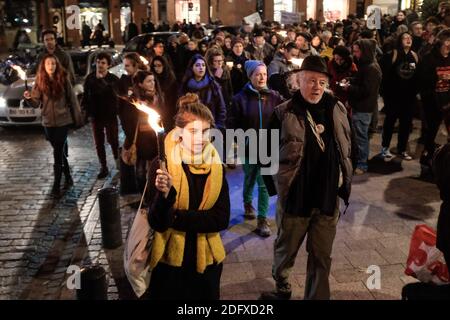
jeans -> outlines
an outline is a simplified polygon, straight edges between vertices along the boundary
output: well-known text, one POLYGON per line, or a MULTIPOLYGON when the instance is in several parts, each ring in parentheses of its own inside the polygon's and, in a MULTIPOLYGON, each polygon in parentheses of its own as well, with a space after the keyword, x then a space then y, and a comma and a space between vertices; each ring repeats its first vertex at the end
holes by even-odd
POLYGON ((245 204, 251 204, 253 197, 253 190, 256 182, 258 186, 258 217, 262 218, 266 218, 269 207, 269 194, 262 177, 260 173, 260 167, 256 164, 249 164, 247 160, 243 165, 244 175, 244 179, 243 196, 245 204))
POLYGON ((355 138, 358 150, 358 157, 357 168, 362 170, 367 171, 368 167, 367 161, 369 156, 369 127, 371 123, 372 113, 363 113, 354 111, 352 115, 352 122, 355 135, 355 138))

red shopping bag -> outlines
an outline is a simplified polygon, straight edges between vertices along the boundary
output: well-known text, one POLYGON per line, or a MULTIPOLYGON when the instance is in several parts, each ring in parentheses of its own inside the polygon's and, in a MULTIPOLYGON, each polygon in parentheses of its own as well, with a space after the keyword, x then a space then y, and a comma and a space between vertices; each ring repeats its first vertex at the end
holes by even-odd
POLYGON ((449 274, 448 269, 443 260, 443 253, 436 248, 436 232, 431 228, 426 225, 417 225, 412 236, 405 274, 412 276, 423 282, 431 282, 439 285, 449 283, 449 274))

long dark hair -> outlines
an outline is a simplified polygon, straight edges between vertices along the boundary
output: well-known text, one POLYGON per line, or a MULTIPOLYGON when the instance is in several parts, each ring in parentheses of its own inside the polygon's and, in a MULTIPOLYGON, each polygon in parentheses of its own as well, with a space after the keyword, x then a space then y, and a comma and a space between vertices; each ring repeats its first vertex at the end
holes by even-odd
POLYGON ((150 65, 150 69, 151 71, 156 77, 160 83, 159 83, 161 86, 168 85, 173 82, 176 81, 176 78, 173 70, 165 57, 161 56, 155 56, 152 61, 150 65), (163 66, 163 70, 162 74, 157 74, 153 65, 154 61, 159 61, 163 66))
POLYGON ((184 89, 188 81, 192 78, 194 78, 193 67, 196 61, 200 60, 204 61, 206 69, 205 76, 209 78, 209 79, 213 79, 211 72, 208 66, 208 64, 205 58, 200 54, 195 54, 190 60, 187 67, 185 74, 182 81, 182 86, 180 86, 184 89))
POLYGON ((42 93, 51 98, 60 98, 63 94, 65 89, 66 83, 68 80, 67 73, 61 64, 56 56, 52 54, 45 54, 42 59, 38 67, 36 78, 36 86, 42 93), (56 62, 56 69, 53 78, 49 76, 45 69, 45 61, 48 59, 54 59, 56 62))
POLYGON ((154 101, 154 97, 155 95, 156 96, 159 103, 161 104, 163 98, 162 97, 160 88, 159 83, 154 73, 150 71, 146 71, 140 70, 134 75, 133 80, 133 93, 136 98, 143 101, 148 101, 152 102, 154 101), (154 77, 155 87, 155 92, 154 96, 150 96, 147 93, 144 89, 139 86, 140 83, 141 85, 148 76, 152 76, 154 77))

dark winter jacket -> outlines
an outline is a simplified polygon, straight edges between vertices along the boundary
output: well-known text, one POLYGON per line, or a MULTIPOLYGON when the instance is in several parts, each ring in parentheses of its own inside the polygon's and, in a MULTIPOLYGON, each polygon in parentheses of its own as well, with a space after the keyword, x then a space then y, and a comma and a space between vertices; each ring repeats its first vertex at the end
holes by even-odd
POLYGON ((106 76, 103 78, 98 79, 95 72, 91 72, 85 79, 82 105, 86 111, 87 115, 91 117, 96 121, 106 121, 113 120, 117 121, 116 119, 118 112, 118 101, 117 94, 119 78, 113 74, 108 72, 106 76))
POLYGON ((349 95, 349 103, 353 112, 371 113, 374 112, 377 107, 378 95, 382 77, 381 69, 375 59, 375 42, 372 40, 366 39, 362 39, 354 42, 360 47, 362 55, 360 60, 355 61, 358 68, 358 71, 354 79, 348 89, 349 95))
POLYGON ((248 81, 248 78, 246 74, 244 66, 245 66, 245 61, 250 60, 250 55, 248 52, 244 51, 241 56, 236 56, 233 52, 228 56, 226 57, 225 61, 234 63, 231 68, 230 73, 233 91, 233 95, 238 94, 248 81))

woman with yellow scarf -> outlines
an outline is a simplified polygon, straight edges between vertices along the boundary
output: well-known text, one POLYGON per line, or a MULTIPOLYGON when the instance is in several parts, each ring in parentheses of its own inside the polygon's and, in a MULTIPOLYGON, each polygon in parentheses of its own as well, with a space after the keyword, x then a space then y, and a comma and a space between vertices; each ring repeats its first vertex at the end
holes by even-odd
POLYGON ((223 166, 218 153, 210 141, 209 131, 214 124, 214 119, 209 109, 200 102, 196 94, 187 94, 178 100, 178 110, 175 120, 176 128, 165 137, 165 151, 167 162, 167 171, 159 168, 158 160, 154 159, 150 168, 149 184, 150 188, 147 195, 151 202, 148 216, 150 225, 155 231, 150 260, 150 268, 152 272, 148 293, 150 299, 190 299, 200 300, 220 298, 220 279, 222 271, 222 263, 225 258, 225 250, 219 232, 227 228, 230 216, 230 204, 228 187, 223 166))

